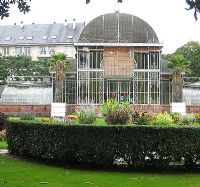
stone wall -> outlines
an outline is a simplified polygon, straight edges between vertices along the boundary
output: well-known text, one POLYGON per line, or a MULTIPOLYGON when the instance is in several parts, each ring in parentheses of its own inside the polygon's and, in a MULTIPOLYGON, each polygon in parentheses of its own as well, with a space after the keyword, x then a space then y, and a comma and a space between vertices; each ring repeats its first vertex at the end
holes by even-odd
MULTIPOLYGON (((21 113, 30 112, 35 114, 37 116, 50 116, 51 114, 51 105, 0 105, 0 112, 2 112, 8 115, 15 116, 21 115, 19 114, 21 113)), ((164 106, 158 105, 133 105, 132 108, 134 110, 141 112, 156 113, 165 112, 170 112, 170 106, 168 105, 162 105, 164 106)), ((78 110, 80 109, 80 105, 66 105, 66 114, 68 114, 75 113, 77 109, 78 110)), ((200 113, 200 106, 187 106, 186 109, 187 113, 200 113)), ((95 111, 97 115, 100 114, 100 108, 99 106, 95 106, 95 111)))

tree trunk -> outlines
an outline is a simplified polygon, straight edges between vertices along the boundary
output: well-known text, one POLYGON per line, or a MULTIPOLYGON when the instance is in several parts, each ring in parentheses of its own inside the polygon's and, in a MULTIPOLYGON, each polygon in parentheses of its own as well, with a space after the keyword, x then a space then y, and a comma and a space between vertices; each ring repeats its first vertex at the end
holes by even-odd
POLYGON ((180 72, 175 72, 173 73, 172 82, 172 88, 174 97, 173 101, 176 102, 182 102, 182 94, 183 80, 180 72))
POLYGON ((62 98, 63 90, 63 86, 65 74, 64 71, 64 67, 63 63, 58 63, 56 66, 56 72, 55 87, 55 102, 61 103, 63 102, 62 98))

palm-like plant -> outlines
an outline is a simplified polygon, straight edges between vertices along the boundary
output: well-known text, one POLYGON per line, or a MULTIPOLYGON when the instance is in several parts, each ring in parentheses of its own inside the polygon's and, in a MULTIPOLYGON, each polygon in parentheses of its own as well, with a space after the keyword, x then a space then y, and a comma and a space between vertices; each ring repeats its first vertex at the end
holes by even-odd
POLYGON ((65 76, 64 66, 67 59, 66 55, 63 53, 58 53, 53 55, 52 54, 51 60, 54 65, 56 70, 55 81, 55 102, 57 102, 61 103, 62 101, 62 96, 63 84, 65 76))
POLYGON ((177 102, 182 102, 182 95, 183 79, 182 74, 185 72, 190 72, 190 68, 189 67, 190 63, 183 55, 178 54, 174 55, 168 55, 166 59, 170 61, 168 65, 166 66, 171 69, 172 69, 173 73, 172 78, 172 89, 174 96, 174 101, 177 102))

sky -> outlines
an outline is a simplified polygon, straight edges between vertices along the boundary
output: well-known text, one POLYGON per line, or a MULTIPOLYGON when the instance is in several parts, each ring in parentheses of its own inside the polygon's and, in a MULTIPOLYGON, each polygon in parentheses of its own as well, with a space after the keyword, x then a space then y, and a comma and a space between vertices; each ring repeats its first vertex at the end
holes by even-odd
POLYGON ((117 3, 117 0, 90 0, 91 2, 87 5, 84 0, 31 0, 30 4, 31 6, 31 11, 26 14, 20 13, 15 6, 11 7, 10 13, 10 17, 0 20, 0 25, 7 25, 16 23, 19 24, 22 20, 24 24, 39 23, 54 23, 52 22, 62 23, 66 18, 70 23, 75 18, 76 22, 85 22, 86 24, 96 17, 100 15, 113 12, 119 9, 121 13, 126 13, 134 15, 142 19, 150 24, 157 34, 160 41, 164 44, 163 50, 163 54, 172 53, 178 48, 185 44, 189 41, 200 41, 200 14, 199 16, 199 20, 196 22, 193 15, 194 11, 192 10, 188 11, 184 8, 189 8, 184 0, 123 0, 123 3, 117 3))

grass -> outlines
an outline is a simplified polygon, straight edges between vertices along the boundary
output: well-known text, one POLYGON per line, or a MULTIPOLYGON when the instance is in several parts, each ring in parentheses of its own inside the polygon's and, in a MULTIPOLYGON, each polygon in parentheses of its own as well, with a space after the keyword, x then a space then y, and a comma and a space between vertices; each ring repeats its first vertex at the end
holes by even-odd
POLYGON ((131 186, 143 187, 200 187, 200 173, 189 173, 171 174, 161 173, 163 174, 155 173, 143 173, 137 172, 129 173, 115 172, 93 171, 82 170, 68 169, 47 166, 36 163, 30 163, 26 161, 21 161, 14 159, 4 157, 0 156, 0 186, 5 187, 35 187, 39 186, 58 187, 133 187, 131 186), (49 182, 46 185, 45 182, 49 182))
POLYGON ((0 139, 0 149, 7 149, 8 145, 7 146, 7 142, 2 142, 0 139))

